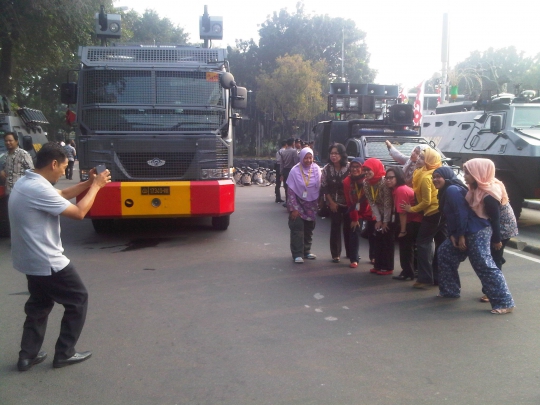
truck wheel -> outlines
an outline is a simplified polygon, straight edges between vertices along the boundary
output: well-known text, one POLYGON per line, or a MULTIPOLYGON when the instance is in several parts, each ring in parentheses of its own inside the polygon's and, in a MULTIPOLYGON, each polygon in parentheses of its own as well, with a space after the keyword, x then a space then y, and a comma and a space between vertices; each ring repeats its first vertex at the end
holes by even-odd
POLYGON ((216 217, 212 217, 212 227, 216 230, 222 231, 227 230, 228 227, 230 223, 230 214, 226 216, 216 217))
POLYGON ((101 234, 111 233, 114 229, 114 220, 112 219, 92 219, 92 224, 96 233, 101 234))

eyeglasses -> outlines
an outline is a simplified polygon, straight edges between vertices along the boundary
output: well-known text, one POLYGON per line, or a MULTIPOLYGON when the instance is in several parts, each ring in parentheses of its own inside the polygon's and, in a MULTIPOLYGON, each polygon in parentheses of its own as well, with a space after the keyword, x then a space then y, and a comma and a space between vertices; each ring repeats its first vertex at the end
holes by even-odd
POLYGON ((395 178, 397 176, 385 176, 385 180, 390 180, 395 178))

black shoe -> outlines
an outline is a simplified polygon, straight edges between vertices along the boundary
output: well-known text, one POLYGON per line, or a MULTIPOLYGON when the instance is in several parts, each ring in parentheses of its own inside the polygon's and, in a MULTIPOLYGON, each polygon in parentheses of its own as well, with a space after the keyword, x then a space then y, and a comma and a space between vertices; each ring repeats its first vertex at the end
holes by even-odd
POLYGON ((47 355, 47 353, 43 351, 40 351, 36 357, 32 359, 21 359, 19 358, 17 365, 19 371, 25 371, 29 370, 32 366, 38 364, 42 362, 46 359, 47 355))
POLYGON ((413 281, 414 280, 414 276, 409 276, 401 274, 397 276, 393 276, 392 278, 396 280, 406 281, 409 280, 413 281))
POLYGON ((284 203, 285 201, 280 199, 278 200, 276 200, 275 203, 284 203))
POLYGON ((287 206, 287 204, 285 203, 281 205, 286 208, 287 206))
POLYGON ((71 357, 67 359, 62 360, 54 359, 53 363, 53 367, 56 368, 60 368, 71 365, 79 363, 84 361, 91 357, 92 353, 89 351, 85 351, 87 352, 76 353, 71 357))

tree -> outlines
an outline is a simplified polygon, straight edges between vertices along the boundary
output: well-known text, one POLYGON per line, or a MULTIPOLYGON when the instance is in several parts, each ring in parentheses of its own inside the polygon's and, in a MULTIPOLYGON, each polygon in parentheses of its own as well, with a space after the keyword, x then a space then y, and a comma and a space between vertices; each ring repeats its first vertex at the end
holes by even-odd
POLYGON ((167 18, 160 18, 156 11, 147 9, 141 16, 132 10, 123 17, 125 31, 123 35, 122 42, 142 44, 157 44, 155 43, 181 45, 186 44, 189 38, 188 34, 184 32, 183 28, 176 26, 167 18))
POLYGON ((323 62, 313 63, 305 60, 299 55, 286 56, 276 59, 277 68, 270 74, 263 73, 257 80, 259 90, 256 98, 257 106, 266 113, 274 113, 279 121, 283 122, 288 130, 292 131, 292 127, 300 121, 307 121, 324 109, 325 105, 322 95, 322 88, 321 84, 327 68, 323 62))

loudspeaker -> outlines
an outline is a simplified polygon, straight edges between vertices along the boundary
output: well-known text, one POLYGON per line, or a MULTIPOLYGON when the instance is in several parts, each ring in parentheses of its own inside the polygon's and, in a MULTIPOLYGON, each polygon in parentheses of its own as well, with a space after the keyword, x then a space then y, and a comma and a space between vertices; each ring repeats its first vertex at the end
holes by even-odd
POLYGON ((77 84, 73 82, 68 82, 70 83, 62 83, 60 88, 61 102, 64 104, 76 104, 77 102, 77 84))
POLYGON ((223 17, 207 16, 207 17, 203 16, 199 18, 200 34, 200 39, 207 40, 221 40, 223 37, 223 17))
POLYGON ((100 13, 95 13, 95 29, 96 35, 100 38, 121 38, 121 16, 118 14, 102 14, 100 19, 100 13))
POLYGON ((389 123, 394 124, 413 125, 414 111, 414 106, 411 104, 396 104, 389 107, 389 123))
POLYGON ((330 94, 337 94, 342 95, 349 94, 349 83, 341 83, 338 82, 334 83, 330 83, 330 94))
POLYGON ((368 84, 350 84, 349 89, 350 94, 353 95, 368 95, 368 84))

